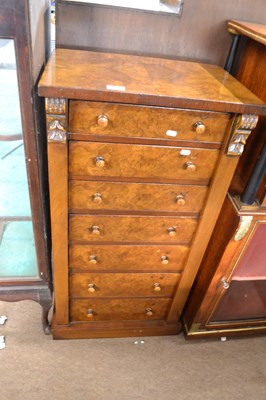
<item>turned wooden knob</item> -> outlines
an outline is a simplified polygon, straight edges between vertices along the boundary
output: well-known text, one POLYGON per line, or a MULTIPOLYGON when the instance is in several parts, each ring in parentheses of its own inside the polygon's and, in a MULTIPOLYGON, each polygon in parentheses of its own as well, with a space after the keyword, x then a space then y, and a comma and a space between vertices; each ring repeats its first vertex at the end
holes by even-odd
POLYGON ((168 231, 170 237, 175 237, 176 235, 176 229, 174 227, 170 227, 169 226, 168 231))
POLYGON ((161 288, 160 283, 154 283, 153 286, 155 292, 160 292, 161 290, 161 288))
POLYGON ((105 166, 105 162, 104 157, 100 156, 97 156, 95 160, 95 163, 97 167, 102 168, 105 166))
POLYGON ((104 115, 99 115, 97 119, 97 123, 99 127, 104 128, 106 128, 108 125, 109 121, 108 116, 104 115))
POLYGON ((93 309, 88 309, 87 312, 87 317, 90 317, 88 318, 93 317, 94 314, 93 309))
POLYGON ((97 257, 95 255, 91 255, 90 258, 89 263, 92 264, 97 264, 97 257))
POLYGON ((206 127, 203 122, 199 121, 198 120, 195 124, 194 122, 193 128, 198 134, 202 134, 206 131, 206 127))
POLYGON ((99 193, 95 193, 93 196, 93 202, 97 204, 101 204, 102 202, 102 195, 99 193))
POLYGON ((153 312, 151 308, 146 308, 146 315, 148 316, 152 316, 153 314, 153 312))
POLYGON ((92 234, 97 235, 101 234, 100 233, 100 228, 97 226, 92 226, 91 230, 92 232, 92 234))
POLYGON ((184 196, 182 195, 178 195, 177 197, 176 195, 176 200, 175 200, 177 204, 178 205, 180 206, 185 205, 186 202, 184 196))
POLYGON ((196 165, 192 162, 188 161, 190 162, 185 163, 185 169, 189 171, 195 171, 196 169, 196 165))
POLYGON ((88 290, 90 293, 94 293, 96 289, 95 290, 95 285, 93 283, 89 283, 91 284, 88 284, 88 290))
POLYGON ((163 255, 161 258, 161 262, 164 266, 165 265, 169 263, 169 258, 167 256, 163 255))

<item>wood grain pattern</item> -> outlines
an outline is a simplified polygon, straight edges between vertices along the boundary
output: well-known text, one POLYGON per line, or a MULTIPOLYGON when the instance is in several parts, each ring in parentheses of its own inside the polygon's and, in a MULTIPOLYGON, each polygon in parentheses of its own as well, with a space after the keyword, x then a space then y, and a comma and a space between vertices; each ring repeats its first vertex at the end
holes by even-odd
POLYGON ((175 294, 167 317, 167 321, 170 322, 179 318, 180 317, 196 275, 210 239, 224 201, 228 189, 238 162, 238 157, 230 157, 226 156, 224 151, 227 145, 226 140, 221 151, 217 168, 213 176, 204 210, 199 223, 198 228, 193 240, 191 252, 189 254, 179 286, 175 294))
POLYGON ((115 216, 86 215, 78 216, 71 215, 69 219, 69 237, 70 241, 103 242, 145 242, 170 242, 188 244, 191 240, 195 231, 198 222, 196 218, 182 217, 155 217, 115 216), (177 231, 174 237, 170 236, 168 230, 171 226, 177 231), (93 225, 99 227, 99 234, 94 234, 92 230, 93 225))
POLYGON ((74 137, 76 133, 87 135, 106 135, 110 136, 151 138, 162 139, 189 140, 199 142, 203 141, 221 143, 223 139, 227 125, 229 121, 229 115, 220 113, 185 110, 154 107, 147 107, 118 104, 88 102, 80 101, 70 101, 69 122, 69 128, 74 137), (105 127, 100 127, 97 122, 97 117, 104 114, 108 119, 108 125, 105 127), (206 129, 204 133, 197 133, 193 125, 198 122, 204 123, 206 129), (169 135, 168 130, 177 132, 175 137, 169 135))
POLYGON ((70 176, 118 177, 123 178, 146 178, 175 180, 179 179, 209 182, 219 154, 219 150, 212 150, 188 148, 155 146, 132 145, 103 143, 81 142, 72 141, 69 145, 69 170, 70 176), (103 157, 106 165, 102 168, 97 167, 95 161, 98 156, 103 157), (193 171, 186 169, 187 162, 193 162, 197 169, 193 171), (191 155, 181 155, 182 150, 189 150, 191 155))
POLYGON ((108 299, 108 302, 102 299, 80 300, 76 300, 72 299, 70 302, 70 317, 72 321, 110 321, 145 320, 147 321, 164 319, 170 300, 166 299, 147 298, 145 299, 108 299), (149 316, 146 315, 146 309, 150 307, 153 311, 153 315, 149 316), (93 309, 93 317, 88 317, 87 312, 88 309, 93 309))
POLYGON ((54 318, 55 322, 59 324, 66 324, 69 322, 68 295, 68 219, 67 198, 68 194, 67 175, 67 144, 49 142, 48 147, 49 177, 50 195, 51 227, 51 231, 53 247, 52 258, 53 267, 54 287, 55 294, 54 295, 56 311, 54 318))
POLYGON ((74 322, 67 325, 52 325, 53 338, 58 339, 80 339, 103 338, 134 337, 145 336, 175 335, 181 332, 181 324, 180 322, 173 324, 167 324, 162 320, 153 320, 145 321, 147 320, 132 321, 129 320, 125 321, 99 321, 87 322, 83 321, 80 323, 74 322))
POLYGON ((85 210, 109 210, 132 211, 185 212, 198 213, 202 209, 208 188, 205 186, 194 185, 141 184, 108 182, 86 181, 79 181, 69 180, 69 207, 71 211, 85 210), (179 205, 177 197, 184 199, 184 204, 179 205), (95 194, 100 195, 100 202, 95 201, 95 194))
POLYGON ((70 270, 92 271, 145 271, 164 271, 181 272, 182 270, 185 259, 189 250, 189 247, 184 245, 134 245, 80 245, 74 244, 69 247, 69 266, 70 270), (90 263, 92 255, 96 257, 96 263, 90 263), (167 257, 167 263, 163 264, 161 257, 167 257))
POLYGON ((260 100, 221 68, 213 65, 146 57, 65 49, 56 49, 49 61, 39 84, 39 94, 48 97, 61 97, 84 100, 90 99, 96 101, 111 101, 121 103, 141 104, 145 105, 188 108, 212 111, 266 114, 265 108, 260 100), (122 89, 112 89, 113 86, 126 88, 122 89))
POLYGON ((90 273, 76 274, 70 275, 70 295, 72 298, 77 297, 89 297, 93 298, 104 297, 148 297, 152 296, 157 297, 171 297, 180 276, 179 274, 169 273, 90 273), (94 292, 88 291, 88 284, 93 285, 94 292), (159 284, 159 291, 154 290, 154 284, 159 284))
MULTIPOLYGON (((199 271, 196 278, 194 287, 190 294, 189 300, 186 305, 183 315, 183 319, 189 331, 193 323, 200 323, 204 327, 211 312, 212 304, 217 302, 217 292, 219 292, 218 296, 223 289, 220 281, 226 271, 222 271, 219 276, 216 276, 212 291, 208 290, 209 284, 214 278, 216 269, 214 266, 219 264, 228 245, 228 237, 232 238, 239 224, 239 216, 238 216, 231 200, 226 196, 223 206, 209 244, 204 255, 199 271), (216 246, 219 241, 219 247, 216 246), (230 220, 230 224, 226 223, 230 220)), ((232 261, 230 258, 241 245, 241 241, 232 241, 230 245, 232 247, 232 251, 228 252, 229 257, 226 257, 224 265, 229 266, 232 261)))

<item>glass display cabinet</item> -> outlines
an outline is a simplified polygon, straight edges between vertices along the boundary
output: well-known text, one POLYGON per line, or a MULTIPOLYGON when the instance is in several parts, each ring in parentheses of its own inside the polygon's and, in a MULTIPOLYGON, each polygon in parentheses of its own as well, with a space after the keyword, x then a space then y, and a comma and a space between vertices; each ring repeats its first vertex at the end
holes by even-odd
MULTIPOLYGON (((265 245, 266 229, 266 116, 259 117, 259 122, 248 142, 238 164, 235 175, 206 252, 183 316, 184 330, 188 338, 195 338, 215 336, 233 336, 260 334, 266 334, 266 249, 265 245)), ((266 25, 249 22, 230 20, 227 27, 232 36, 232 44, 225 67, 230 72, 249 89, 265 102, 266 98, 266 25)))
POLYGON ((45 163, 45 146, 41 139, 41 129, 38 99, 35 93, 35 83, 45 50, 44 36, 38 32, 39 52, 35 53, 31 46, 35 43, 33 35, 36 30, 31 24, 39 22, 35 19, 36 13, 43 18, 43 28, 46 18, 47 1, 40 1, 37 6, 33 2, 24 0, 1 0, 0 23, 0 126, 0 301, 35 300, 43 306, 43 325, 45 333, 49 333, 49 325, 47 315, 52 303, 51 290, 51 281, 49 259, 48 227, 47 220, 48 211, 45 207, 47 194, 45 163))

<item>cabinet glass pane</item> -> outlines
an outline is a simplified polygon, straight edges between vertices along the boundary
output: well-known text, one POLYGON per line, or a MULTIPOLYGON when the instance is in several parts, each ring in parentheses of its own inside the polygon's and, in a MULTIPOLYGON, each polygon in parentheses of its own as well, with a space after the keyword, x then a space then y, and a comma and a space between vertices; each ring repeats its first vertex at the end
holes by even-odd
POLYGON ((33 231, 25 157, 21 119, 14 44, 13 40, 7 39, 0 39, 0 149, 0 279, 36 277, 38 272, 35 245, 33 231))
POLYGON ((266 248, 265 244, 266 232, 266 225, 265 221, 260 221, 255 228, 254 233, 246 243, 246 247, 239 261, 228 290, 224 294, 215 311, 212 316, 212 321, 218 322, 225 321, 236 321, 256 319, 265 319, 266 315, 266 248))

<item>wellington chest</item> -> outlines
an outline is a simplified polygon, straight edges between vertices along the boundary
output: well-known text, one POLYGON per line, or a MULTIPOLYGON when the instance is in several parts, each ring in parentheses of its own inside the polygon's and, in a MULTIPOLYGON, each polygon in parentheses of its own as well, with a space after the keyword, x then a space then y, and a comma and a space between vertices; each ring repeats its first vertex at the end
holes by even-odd
POLYGON ((75 50, 57 49, 49 61, 39 84, 39 94, 45 98, 46 111, 55 304, 52 328, 54 338, 86 338, 177 334, 181 329, 180 317, 207 246, 229 185, 248 136, 256 125, 259 114, 265 113, 265 107, 261 101, 221 68, 211 65, 154 58, 75 50))

